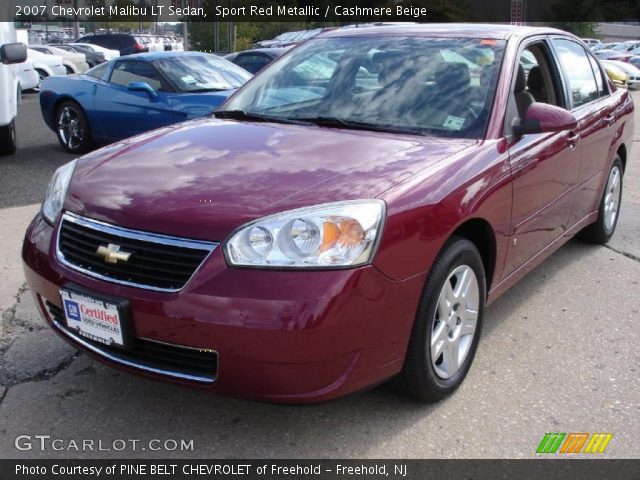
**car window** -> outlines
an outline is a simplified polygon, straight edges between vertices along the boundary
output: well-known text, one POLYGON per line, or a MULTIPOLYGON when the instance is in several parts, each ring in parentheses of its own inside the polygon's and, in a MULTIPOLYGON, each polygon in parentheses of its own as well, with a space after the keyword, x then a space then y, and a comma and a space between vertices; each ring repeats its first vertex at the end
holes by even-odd
POLYGON ((599 97, 598 88, 590 62, 586 52, 582 46, 572 40, 553 38, 553 44, 557 53, 562 67, 564 71, 564 75, 568 82, 570 91, 570 97, 573 109, 592 101, 599 97))
POLYGON ((269 68, 235 95, 225 106, 225 110, 240 110, 251 113, 314 121, 319 117, 337 119, 343 122, 365 124, 378 129, 392 129, 459 138, 479 138, 483 136, 492 104, 505 42, 501 40, 385 36, 379 37, 313 38, 298 47, 279 60, 278 68, 269 68))
POLYGON ((249 53, 250 54, 239 55, 234 59, 233 63, 243 68, 249 72, 255 74, 263 68, 270 63, 270 59, 266 55, 249 53))
POLYGON ((561 101, 558 93, 561 89, 559 81, 550 65, 548 48, 544 42, 537 41, 530 44, 522 51, 519 62, 519 68, 523 71, 525 80, 524 89, 524 95, 528 96, 530 101, 545 103, 557 106, 564 106, 561 101))
POLYGON ((597 86, 598 96, 602 97, 608 94, 605 85, 602 71, 596 60, 590 55, 588 57, 591 65, 596 82, 597 86))
POLYGON ((241 68, 230 62, 214 55, 201 54, 197 55, 179 55, 161 58, 154 61, 154 65, 172 82, 179 91, 186 92, 196 92, 233 89, 238 88, 251 78, 251 75, 241 68))
POLYGON ((120 85, 126 86, 132 82, 144 82, 148 84, 155 90, 159 91, 164 90, 162 80, 156 69, 149 62, 135 61, 128 61, 119 61, 114 68, 110 78, 110 82, 120 85))
POLYGON ((86 74, 92 77, 99 79, 104 80, 109 68, 109 63, 103 63, 87 71, 86 74))

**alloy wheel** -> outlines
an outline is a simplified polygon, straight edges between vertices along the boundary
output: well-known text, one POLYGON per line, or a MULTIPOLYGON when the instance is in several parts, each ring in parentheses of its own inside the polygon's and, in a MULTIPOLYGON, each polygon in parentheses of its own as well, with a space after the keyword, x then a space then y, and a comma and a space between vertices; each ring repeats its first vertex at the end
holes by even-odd
POLYGON ((472 268, 466 265, 460 265, 450 272, 439 294, 437 307, 434 314, 434 319, 430 339, 431 362, 436 374, 443 379, 451 378, 460 370, 471 348, 476 330, 480 301, 480 291, 477 278, 472 268))
POLYGON ((618 166, 614 165, 610 172, 606 187, 604 203, 604 214, 605 228, 610 232, 614 227, 617 217, 620 203, 621 187, 621 172, 618 166))
POLYGON ((84 131, 81 118, 78 112, 74 107, 67 105, 60 111, 58 122, 58 132, 63 143, 71 150, 77 149, 82 143, 84 136, 84 131))

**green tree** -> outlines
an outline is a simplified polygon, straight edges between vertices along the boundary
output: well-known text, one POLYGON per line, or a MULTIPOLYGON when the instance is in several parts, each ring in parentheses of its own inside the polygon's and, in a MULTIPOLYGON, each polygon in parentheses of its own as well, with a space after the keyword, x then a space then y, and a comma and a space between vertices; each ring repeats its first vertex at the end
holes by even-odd
POLYGON ((544 18, 544 19, 550 26, 570 32, 581 37, 595 37, 597 22, 599 15, 599 6, 597 0, 555 0, 551 5, 544 18))

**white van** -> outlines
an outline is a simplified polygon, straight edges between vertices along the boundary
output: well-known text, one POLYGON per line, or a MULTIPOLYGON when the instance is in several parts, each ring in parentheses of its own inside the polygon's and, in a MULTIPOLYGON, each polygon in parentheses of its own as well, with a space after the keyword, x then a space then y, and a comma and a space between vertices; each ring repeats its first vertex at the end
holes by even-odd
POLYGON ((0 146, 0 154, 7 155, 15 152, 16 148, 15 119, 17 115, 17 108, 21 94, 18 73, 14 65, 25 61, 27 57, 26 46, 21 43, 16 43, 16 34, 13 22, 0 22, 0 146))

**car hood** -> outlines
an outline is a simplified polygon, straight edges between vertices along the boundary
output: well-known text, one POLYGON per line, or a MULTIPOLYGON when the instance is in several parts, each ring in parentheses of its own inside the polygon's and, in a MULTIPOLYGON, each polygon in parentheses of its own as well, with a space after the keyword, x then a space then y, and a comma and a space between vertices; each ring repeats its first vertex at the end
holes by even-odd
POLYGON ((208 118, 191 121, 154 131, 114 144, 85 156, 78 162, 65 203, 65 209, 89 217, 130 228, 207 240, 222 240, 240 225, 266 215, 298 207, 344 200, 378 197, 387 189, 418 171, 475 143, 470 140, 457 140, 280 124, 246 123, 208 118))
POLYGON ((34 52, 30 50, 28 52, 28 58, 32 60, 35 65, 39 64, 51 66, 55 66, 62 65, 62 57, 57 55, 52 55, 42 54, 39 52, 34 52))

